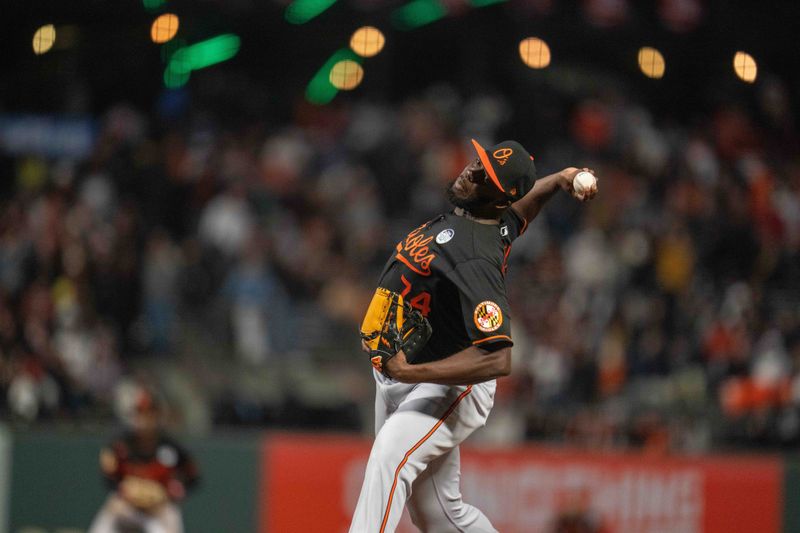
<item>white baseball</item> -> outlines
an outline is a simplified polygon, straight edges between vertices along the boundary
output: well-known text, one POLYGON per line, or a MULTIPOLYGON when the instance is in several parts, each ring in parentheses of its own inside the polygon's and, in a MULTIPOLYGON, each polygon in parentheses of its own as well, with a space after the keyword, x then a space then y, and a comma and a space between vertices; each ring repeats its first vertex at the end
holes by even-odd
POLYGON ((596 178, 592 173, 585 171, 581 171, 574 177, 572 185, 575 192, 582 195, 587 193, 596 183, 596 178))

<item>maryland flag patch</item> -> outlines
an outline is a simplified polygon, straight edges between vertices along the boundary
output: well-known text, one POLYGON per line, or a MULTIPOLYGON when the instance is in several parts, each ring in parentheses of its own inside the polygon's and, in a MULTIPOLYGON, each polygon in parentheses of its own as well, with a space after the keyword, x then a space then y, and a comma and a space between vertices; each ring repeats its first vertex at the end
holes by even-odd
POLYGON ((497 330, 503 324, 503 318, 501 309, 499 305, 491 301, 484 301, 477 305, 474 311, 474 321, 477 328, 483 332, 492 332, 497 330))

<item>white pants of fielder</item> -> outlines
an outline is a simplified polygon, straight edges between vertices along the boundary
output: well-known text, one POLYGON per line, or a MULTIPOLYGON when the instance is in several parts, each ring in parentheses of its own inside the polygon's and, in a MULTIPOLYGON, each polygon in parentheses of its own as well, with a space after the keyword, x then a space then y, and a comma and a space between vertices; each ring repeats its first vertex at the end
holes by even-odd
POLYGON ((363 484, 350 528, 350 533, 386 533, 395 531, 407 503, 413 524, 425 533, 497 533, 487 518, 479 509, 463 502, 460 491, 460 458, 458 445, 474 431, 484 425, 493 405, 496 382, 492 381, 470 386, 449 386, 425 383, 419 384, 398 383, 374 371, 376 383, 376 436, 367 465, 363 484))
POLYGON ((134 507, 117 495, 112 493, 101 508, 89 529, 89 533, 119 533, 121 525, 124 531, 131 530, 125 528, 134 528, 146 533, 183 533, 183 527, 181 514, 177 505, 171 502, 164 504, 153 514, 143 512, 134 507))

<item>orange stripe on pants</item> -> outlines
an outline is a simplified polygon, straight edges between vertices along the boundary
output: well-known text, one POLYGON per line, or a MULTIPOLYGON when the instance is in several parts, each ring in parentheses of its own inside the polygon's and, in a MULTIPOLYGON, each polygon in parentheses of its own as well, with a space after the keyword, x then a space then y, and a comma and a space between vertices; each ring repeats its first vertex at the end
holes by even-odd
POLYGON ((403 459, 395 470, 394 478, 383 519, 381 524, 380 533, 384 533, 389 516, 390 509, 394 493, 397 485, 399 474, 401 470, 408 460, 411 454, 415 451, 428 439, 429 439, 455 409, 462 399, 472 391, 472 385, 469 385, 465 391, 460 394, 443 415, 425 436, 421 439, 405 454, 403 459))

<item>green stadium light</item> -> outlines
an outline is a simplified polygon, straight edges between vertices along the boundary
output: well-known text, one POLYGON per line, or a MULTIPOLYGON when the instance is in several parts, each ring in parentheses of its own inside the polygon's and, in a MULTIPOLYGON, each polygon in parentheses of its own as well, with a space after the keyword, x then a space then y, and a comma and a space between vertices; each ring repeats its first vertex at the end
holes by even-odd
POLYGON ((332 6, 337 0, 295 0, 285 9, 285 19, 292 24, 302 24, 307 22, 319 15, 332 6))
POLYGON ((170 62, 170 67, 177 71, 199 70, 227 60, 236 55, 240 47, 240 38, 232 34, 225 34, 176 50, 172 55, 170 62))
POLYGON ((190 71, 176 71, 171 68, 172 64, 169 64, 164 73, 164 83, 167 88, 172 89, 180 88, 188 82, 190 75, 190 71))
POLYGON ((143 5, 146 10, 151 12, 156 11, 161 8, 165 3, 166 5, 166 0, 143 0, 143 5))
POLYGON ((241 42, 238 36, 231 34, 223 34, 204 41, 170 50, 168 65, 164 74, 164 83, 169 88, 176 88, 182 86, 188 81, 191 71, 202 69, 227 60, 233 57, 238 53, 241 42))
POLYGON ((447 10, 439 0, 414 0, 395 10, 392 15, 393 22, 398 29, 408 30, 418 28, 440 19, 446 15, 447 10))
POLYGON ((478 8, 486 7, 487 6, 505 2, 507 0, 469 0, 469 2, 473 7, 478 8))
POLYGON ((364 59, 348 48, 343 48, 335 52, 318 71, 311 80, 308 85, 305 92, 306 98, 309 102, 319 105, 324 105, 332 101, 339 90, 330 83, 330 73, 333 67, 339 62, 345 60, 351 60, 361 64, 364 59))

